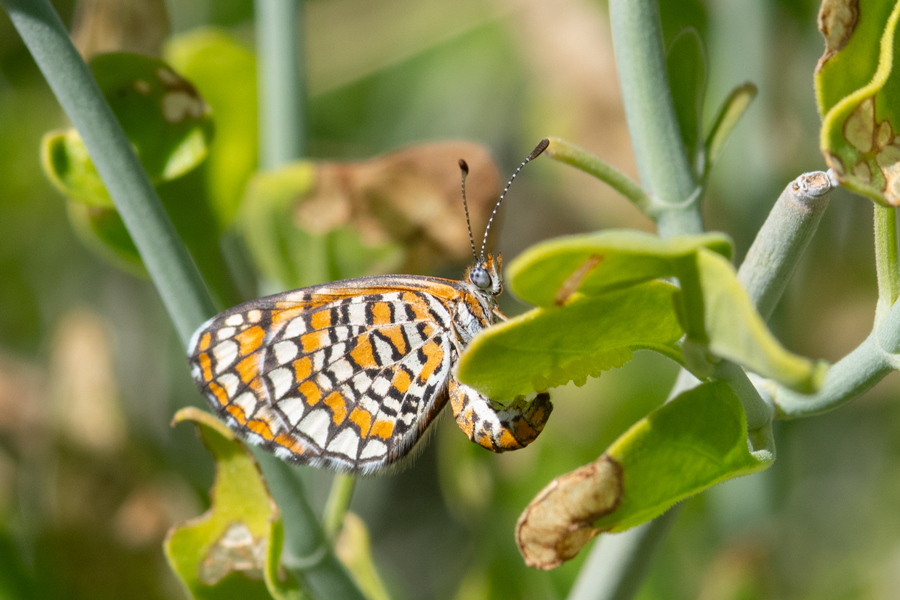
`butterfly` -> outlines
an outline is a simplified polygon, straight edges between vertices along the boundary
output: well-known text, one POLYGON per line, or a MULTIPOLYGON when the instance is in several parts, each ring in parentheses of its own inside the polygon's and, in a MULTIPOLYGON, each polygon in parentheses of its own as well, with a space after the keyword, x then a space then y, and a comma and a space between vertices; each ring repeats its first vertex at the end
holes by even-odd
POLYGON ((457 423, 470 440, 496 453, 523 448, 540 434, 553 407, 546 391, 529 401, 519 398, 504 408, 456 378, 454 369, 464 349, 478 333, 505 318, 498 309, 496 297, 502 292, 501 257, 484 253, 493 217, 519 171, 550 144, 545 138, 519 166, 501 194, 486 227, 480 257, 476 252, 465 195, 466 161, 460 160, 463 200, 475 264, 467 269, 462 281, 406 274, 355 278, 285 292, 253 300, 224 311, 203 324, 193 335, 188 350, 193 378, 217 414, 246 441, 261 446, 287 461, 362 475, 384 470, 407 456, 449 401, 457 423))

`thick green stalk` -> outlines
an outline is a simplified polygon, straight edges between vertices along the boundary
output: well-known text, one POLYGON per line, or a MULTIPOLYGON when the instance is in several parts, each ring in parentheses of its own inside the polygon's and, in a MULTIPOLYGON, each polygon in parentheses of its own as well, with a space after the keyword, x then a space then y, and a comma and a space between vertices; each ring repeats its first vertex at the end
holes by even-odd
MULTIPOLYGON (((311 507, 305 501, 295 502, 284 502, 277 498, 283 522, 285 537, 281 561, 284 566, 293 573, 316 600, 366 600, 333 551, 330 540, 326 538, 311 507)), ((293 467, 273 455, 258 448, 253 448, 254 454, 263 471, 267 483, 271 489, 278 488, 284 495, 305 498, 304 489, 293 467)))
MULTIPOLYGON (((81 136, 90 155, 130 233, 183 343, 187 345, 193 331, 214 313, 213 302, 184 244, 178 237, 154 189, 89 70, 72 44, 67 32, 55 11, 47 0, 0 0, 66 113, 81 136)), ((271 491, 285 518, 286 549, 294 552, 291 556, 308 556, 294 551, 316 544, 322 537, 320 528, 300 489, 278 475, 289 466, 273 458, 258 452, 258 458, 271 491)), ((324 591, 318 598, 363 598, 354 584, 327 545, 317 561, 295 561, 286 565, 300 581, 308 581, 311 589, 324 591), (341 597, 331 594, 332 590, 340 591, 341 597)))
POLYGON ((828 205, 829 196, 835 184, 825 172, 812 172, 799 176, 787 186, 777 200, 769 216, 758 233, 738 272, 739 280, 750 296, 763 318, 769 319, 787 284, 799 260, 816 230, 823 214, 828 205))
POLYGON ((183 343, 187 343, 194 329, 214 313, 213 304, 201 276, 188 251, 177 235, 148 177, 88 68, 75 48, 56 12, 47 0, 1 0, 0 4, 5 9, 70 120, 79 133, 139 252, 183 343))
POLYGON ((302 69, 303 37, 297 34, 303 30, 304 13, 302 0, 255 0, 257 58, 259 77, 259 129, 262 138, 260 164, 263 169, 271 169, 303 157, 305 153, 305 123, 304 118, 305 88, 302 69))
MULTIPOLYGON (((874 331, 866 340, 850 353, 828 369, 821 389, 815 394, 803 395, 779 386, 775 387, 772 394, 775 405, 777 418, 788 419, 810 416, 830 411, 846 403, 873 386, 898 365, 882 348, 874 331)), ((900 304, 889 312, 900 314, 900 304)))
POLYGON ((779 386, 773 386, 773 396, 778 418, 789 419, 810 416, 832 410, 841 406, 864 392, 892 371, 900 367, 900 291, 900 268, 898 262, 896 209, 875 205, 874 223, 875 227, 875 251, 879 293, 872 333, 855 349, 831 367, 827 373, 821 389, 814 394, 801 395, 779 386))
POLYGON ((662 208, 657 217, 657 226, 662 237, 699 233, 703 230, 699 209, 699 194, 682 141, 668 82, 667 69, 657 0, 610 0, 609 5, 614 47, 630 135, 643 187, 662 208))

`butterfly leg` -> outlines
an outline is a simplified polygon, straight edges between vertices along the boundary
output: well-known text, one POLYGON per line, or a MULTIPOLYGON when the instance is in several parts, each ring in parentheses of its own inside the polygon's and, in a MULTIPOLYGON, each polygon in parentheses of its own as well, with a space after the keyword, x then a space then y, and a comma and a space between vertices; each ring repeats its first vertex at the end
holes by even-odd
POLYGON ((492 451, 497 452, 520 449, 531 443, 543 429, 552 410, 549 394, 545 392, 539 394, 531 401, 517 400, 506 408, 498 409, 494 407, 489 399, 472 388, 459 382, 455 378, 451 378, 449 384, 449 395, 453 413, 458 425, 472 441, 492 451))

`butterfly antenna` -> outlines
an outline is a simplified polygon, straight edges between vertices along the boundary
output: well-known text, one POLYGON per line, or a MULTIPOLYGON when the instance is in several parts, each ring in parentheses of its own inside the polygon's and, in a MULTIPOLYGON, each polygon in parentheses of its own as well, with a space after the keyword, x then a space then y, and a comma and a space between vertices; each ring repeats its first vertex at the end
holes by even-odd
POLYGON ((490 217, 486 227, 481 250, 481 260, 485 261, 485 253, 486 243, 493 219, 497 213, 500 205, 514 180, 523 167, 529 162, 537 157, 546 150, 549 145, 549 140, 546 138, 541 140, 531 153, 519 166, 513 174, 504 189, 490 217))
POLYGON ((478 262, 478 257, 476 251, 467 204, 465 186, 466 178, 469 172, 468 166, 465 160, 459 158, 459 165, 461 172, 461 180, 462 194, 469 236, 475 262, 478 262))

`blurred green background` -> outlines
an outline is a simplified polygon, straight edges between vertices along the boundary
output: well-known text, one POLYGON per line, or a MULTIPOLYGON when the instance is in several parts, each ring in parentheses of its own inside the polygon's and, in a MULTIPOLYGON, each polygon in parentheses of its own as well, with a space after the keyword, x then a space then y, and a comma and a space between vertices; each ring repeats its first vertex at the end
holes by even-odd
MULTIPOLYGON (((178 598, 182 593, 161 554, 161 542, 169 526, 204 511, 213 465, 189 426, 169 427, 176 408, 199 403, 180 344, 151 283, 113 267, 86 248, 73 231, 63 197, 49 185, 39 166, 39 141, 45 132, 68 123, 5 14, 0 14, 0 597, 85 599, 178 598)), ((552 134, 582 145, 636 178, 619 92, 605 3, 588 0, 461 0, 317 0, 306 3, 309 157, 332 160, 360 160, 418 142, 446 139, 477 141, 489 148, 503 173, 511 172, 540 138, 552 134)), ((900 599, 900 409, 897 377, 892 375, 860 399, 829 415, 776 425, 778 460, 769 471, 717 487, 687 502, 651 567, 639 599, 900 599)), ((555 411, 542 436, 526 451, 494 456, 467 441, 450 419, 442 419, 413 466, 400 474, 360 480, 351 507, 370 527, 376 564, 395 599, 564 598, 585 555, 548 574, 525 568, 513 542, 514 521, 532 496, 555 476, 596 458, 623 430, 665 399, 676 372, 673 363, 641 351, 632 363, 578 388, 572 385, 553 391, 555 411)), ((740 260, 782 187, 802 172, 823 169, 811 75, 823 45, 814 23, 818 6, 812 0, 661 2, 667 39, 689 25, 701 32, 709 58, 708 118, 734 85, 753 80, 760 92, 714 172, 704 210, 707 227, 733 235, 740 260)), ((838 191, 771 324, 788 349, 834 362, 861 342, 870 331, 876 297, 870 201, 838 191)), ((497 241, 508 260, 536 241, 557 235, 617 227, 651 229, 634 207, 586 174, 543 159, 525 170, 510 195, 497 241)), ((167 3, 172 34, 218 25, 253 49, 252 3, 247 0, 196 0, 167 3)), ((332 475, 309 471, 309 496, 321 508, 332 475)), ((54 2, 65 23, 73 22, 74 1, 54 2)), ((526 309, 508 294, 501 302, 509 315, 526 309)), ((438 273, 456 277, 463 264, 438 273)))

